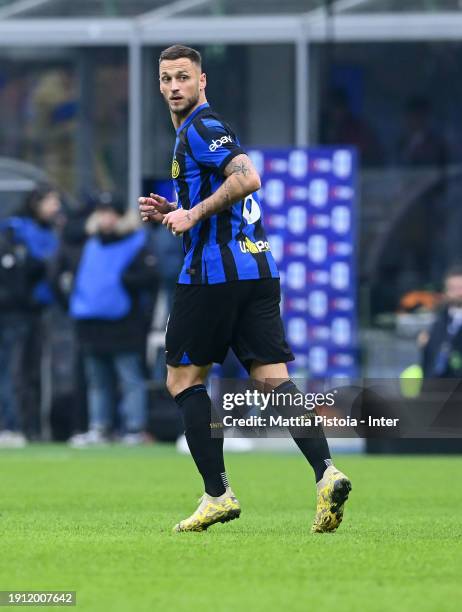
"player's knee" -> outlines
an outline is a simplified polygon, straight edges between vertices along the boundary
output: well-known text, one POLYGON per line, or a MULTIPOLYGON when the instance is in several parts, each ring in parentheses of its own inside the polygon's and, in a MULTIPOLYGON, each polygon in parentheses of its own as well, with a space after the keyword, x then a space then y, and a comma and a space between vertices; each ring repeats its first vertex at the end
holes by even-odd
POLYGON ((179 387, 179 382, 175 376, 169 371, 167 375, 166 386, 168 391, 173 398, 181 392, 181 389, 177 390, 179 387))
POLYGON ((192 386, 203 383, 202 379, 196 372, 190 371, 188 367, 178 368, 169 367, 168 369, 166 385, 170 395, 174 398, 180 393, 192 386))

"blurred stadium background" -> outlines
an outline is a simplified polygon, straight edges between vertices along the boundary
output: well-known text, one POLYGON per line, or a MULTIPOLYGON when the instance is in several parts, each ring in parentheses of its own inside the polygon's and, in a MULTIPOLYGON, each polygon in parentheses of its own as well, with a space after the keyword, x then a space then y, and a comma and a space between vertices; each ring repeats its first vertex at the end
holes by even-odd
MULTIPOLYGON (((354 248, 349 289, 354 300, 354 320, 349 330, 350 363, 362 377, 397 377, 406 366, 419 360, 415 337, 433 319, 423 295, 440 291, 444 271, 462 257, 459 229, 462 222, 460 201, 462 161, 460 109, 462 86, 460 75, 462 16, 459 0, 228 0, 80 0, 0 0, 0 216, 15 213, 26 191, 45 177, 63 191, 68 211, 80 210, 87 195, 96 190, 117 191, 135 208, 138 195, 152 188, 168 189, 173 136, 165 106, 157 92, 156 64, 159 50, 177 40, 200 48, 209 78, 208 99, 230 121, 247 147, 268 152, 327 145, 356 148, 358 159, 352 202, 355 227, 350 237, 354 248)), ((291 337, 306 334, 305 361, 297 365, 300 375, 310 374, 309 349, 318 332, 293 326, 291 337)), ((49 415, 54 385, 61 372, 51 372, 42 409, 49 415)), ((58 333, 56 344, 66 346, 66 336, 58 333)), ((324 170, 309 166, 316 176, 324 170)), ((156 348, 161 339, 151 336, 156 348)), ((308 280, 306 294, 312 289, 308 280)))
MULTIPOLYGON (((157 60, 160 50, 179 41, 200 49, 208 76, 207 100, 231 123, 263 173, 263 200, 268 226, 284 277, 284 315, 297 356, 294 372, 298 377, 337 376, 397 379, 405 368, 420 361, 416 336, 431 325, 445 270, 462 260, 462 0, 0 0, 0 221, 18 212, 27 193, 45 181, 60 189, 67 218, 78 219, 88 211, 88 197, 95 192, 115 191, 134 210, 139 196, 153 189, 168 194, 174 133, 157 84, 157 60), (312 256, 298 249, 310 243, 312 256)), ((54 443, 1 452, 3 541, 6 549, 0 560, 1 588, 77 588, 85 610, 204 609, 220 594, 219 611, 237 608, 306 610, 308 603, 326 610, 453 611, 460 609, 459 458, 365 457, 361 452, 461 452, 462 441, 396 441, 333 440, 334 450, 351 453, 340 461, 353 480, 353 493, 345 524, 333 540, 309 539, 307 509, 314 512, 314 497, 299 491, 306 475, 299 457, 273 451, 289 449, 287 440, 275 440, 263 447, 272 454, 230 455, 228 466, 248 512, 244 520, 206 534, 207 540, 178 540, 166 534, 180 513, 189 511, 199 484, 191 461, 164 444, 125 449, 117 445, 81 452, 54 443)), ((74 327, 61 307, 54 307, 45 316, 46 337, 41 353, 40 425, 30 438, 44 442, 63 441, 86 426, 84 389, 77 375, 74 327)), ((168 297, 162 290, 155 305, 149 343, 150 433, 159 440, 175 440, 182 427, 164 389, 162 368, 156 358, 161 354, 168 297)), ((235 364, 229 363, 225 373, 236 375, 235 364)))

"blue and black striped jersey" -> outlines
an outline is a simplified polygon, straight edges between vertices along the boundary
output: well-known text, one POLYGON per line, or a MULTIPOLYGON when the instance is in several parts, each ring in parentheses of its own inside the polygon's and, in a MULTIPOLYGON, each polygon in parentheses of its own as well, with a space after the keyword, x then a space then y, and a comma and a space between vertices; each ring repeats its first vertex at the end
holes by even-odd
MULTIPOLYGON (((278 271, 269 246, 262 222, 260 202, 256 192, 226 210, 199 223, 183 235, 184 263, 178 280, 179 284, 213 284, 238 280, 269 278, 278 278, 278 271)), ((198 107, 183 123, 178 129, 172 165, 172 174, 179 206, 189 210, 216 191, 225 180, 224 169, 235 156, 245 153, 232 130, 206 103, 198 107)))

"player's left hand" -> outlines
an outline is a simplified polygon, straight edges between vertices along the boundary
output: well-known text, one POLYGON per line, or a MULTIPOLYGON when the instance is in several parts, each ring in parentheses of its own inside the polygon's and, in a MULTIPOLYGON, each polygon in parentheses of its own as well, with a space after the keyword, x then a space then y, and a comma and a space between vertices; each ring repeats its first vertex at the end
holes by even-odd
POLYGON ((192 228, 196 223, 192 215, 192 211, 183 209, 179 209, 177 210, 166 214, 162 222, 174 235, 180 235, 192 228))

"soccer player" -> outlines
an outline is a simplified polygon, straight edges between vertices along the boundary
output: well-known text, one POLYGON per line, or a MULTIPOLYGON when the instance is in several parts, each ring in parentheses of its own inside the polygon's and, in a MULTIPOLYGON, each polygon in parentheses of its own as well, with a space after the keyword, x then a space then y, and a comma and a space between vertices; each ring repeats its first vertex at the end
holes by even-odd
MULTIPOLYGON (((175 235, 182 235, 185 255, 166 332, 167 387, 182 412, 189 449, 204 482, 205 492, 196 511, 174 527, 174 531, 201 531, 218 522, 224 522, 240 517, 241 507, 228 483, 223 456, 223 437, 211 437, 211 402, 204 384, 211 364, 222 363, 230 347, 255 381, 280 381, 274 393, 299 393, 289 376, 286 363, 294 359, 286 340, 280 314, 280 283, 277 269, 263 228, 258 194, 260 178, 233 131, 211 108, 205 98, 206 76, 202 71, 200 54, 195 49, 175 44, 161 52, 159 62, 160 90, 169 108, 177 136, 171 168, 178 201, 173 204, 156 194, 138 199, 142 220, 160 222, 175 235)), ((295 429, 289 429, 297 445, 313 468, 317 485, 317 511, 312 528, 313 532, 335 531, 342 519, 344 504, 352 487, 349 479, 334 467, 323 431, 320 426, 311 438, 300 437, 295 429)))

